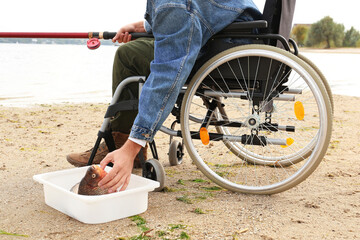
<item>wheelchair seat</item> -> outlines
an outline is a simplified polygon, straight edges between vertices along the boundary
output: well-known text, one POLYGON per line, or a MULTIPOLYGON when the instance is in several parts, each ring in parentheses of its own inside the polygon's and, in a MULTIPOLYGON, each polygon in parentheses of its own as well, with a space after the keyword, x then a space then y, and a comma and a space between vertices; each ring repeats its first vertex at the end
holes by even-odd
POLYGON ((204 63, 217 54, 230 48, 247 44, 264 44, 273 46, 277 46, 286 50, 290 50, 288 43, 295 6, 296 0, 266 0, 263 11, 263 19, 261 20, 239 22, 235 21, 216 34, 212 36, 202 49, 198 58, 190 74, 186 83, 187 84, 197 71, 204 63))

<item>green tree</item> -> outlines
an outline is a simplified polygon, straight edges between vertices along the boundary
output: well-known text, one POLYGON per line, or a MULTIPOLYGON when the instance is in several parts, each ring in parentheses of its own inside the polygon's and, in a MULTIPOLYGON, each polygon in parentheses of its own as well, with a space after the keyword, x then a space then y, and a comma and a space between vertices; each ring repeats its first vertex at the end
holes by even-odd
POLYGON ((300 25, 302 24, 298 25, 297 25, 292 29, 291 36, 297 43, 300 46, 304 46, 306 41, 307 36, 309 29, 309 27, 305 25, 300 25))
POLYGON ((347 31, 346 31, 343 44, 344 47, 356 47, 357 45, 357 43, 360 39, 360 33, 353 27, 351 27, 351 29, 347 31))
POLYGON ((343 46, 342 45, 344 37, 344 25, 335 23, 331 17, 328 16, 311 25, 308 36, 307 45, 310 46, 320 45, 321 43, 325 42, 325 48, 330 48, 332 43, 337 47, 343 46))

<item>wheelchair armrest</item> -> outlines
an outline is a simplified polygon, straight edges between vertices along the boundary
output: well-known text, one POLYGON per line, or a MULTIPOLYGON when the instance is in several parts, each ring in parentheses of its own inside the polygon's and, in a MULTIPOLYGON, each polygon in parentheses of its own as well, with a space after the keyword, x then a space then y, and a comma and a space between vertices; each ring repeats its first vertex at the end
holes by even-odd
POLYGON ((262 28, 267 28, 267 21, 263 20, 257 20, 255 21, 236 22, 234 22, 232 23, 223 29, 220 33, 226 33, 243 32, 247 32, 255 28, 264 29, 262 28))

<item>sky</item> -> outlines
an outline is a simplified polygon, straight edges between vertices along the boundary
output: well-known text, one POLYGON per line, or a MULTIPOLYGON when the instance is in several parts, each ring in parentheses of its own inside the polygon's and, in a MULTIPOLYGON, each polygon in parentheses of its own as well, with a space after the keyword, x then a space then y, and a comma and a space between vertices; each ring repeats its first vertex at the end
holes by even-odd
MULTIPOLYGON (((146 0, 106 0, 102 1, 98 0, 64 0, 60 1, 40 0, 0 0, 0 32, 79 32, 116 31, 125 24, 143 19, 146 0)), ((353 26, 360 32, 360 20, 353 21, 359 13, 360 1, 354 0, 297 0, 294 19, 293 23, 302 23, 309 24, 318 21, 324 17, 329 16, 333 18, 335 22, 344 24, 346 30, 353 26)), ((253 0, 262 12, 265 0, 253 0)))

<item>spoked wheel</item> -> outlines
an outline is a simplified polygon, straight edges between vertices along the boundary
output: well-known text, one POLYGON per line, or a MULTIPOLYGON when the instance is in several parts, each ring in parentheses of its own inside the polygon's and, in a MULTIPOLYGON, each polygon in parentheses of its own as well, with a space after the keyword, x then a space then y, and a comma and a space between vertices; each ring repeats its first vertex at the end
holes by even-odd
POLYGON ((154 190, 155 192, 160 191, 164 188, 165 180, 165 172, 163 167, 159 161, 155 159, 150 159, 146 161, 144 166, 143 169, 143 174, 142 172, 143 177, 156 181, 160 182, 160 186, 154 190))
POLYGON ((178 141, 177 140, 173 140, 170 145, 169 150, 169 161, 171 166, 175 166, 180 164, 182 163, 183 155, 183 148, 182 144, 178 141))
POLYGON ((233 191, 261 194, 272 194, 289 189, 307 178, 316 168, 321 161, 327 149, 330 140, 332 124, 332 118, 330 102, 325 88, 319 77, 310 66, 297 57, 290 53, 274 47, 262 45, 247 45, 230 49, 220 53, 211 59, 195 74, 188 87, 183 100, 181 112, 181 123, 182 135, 188 152, 201 171, 209 178, 221 186, 233 191))

